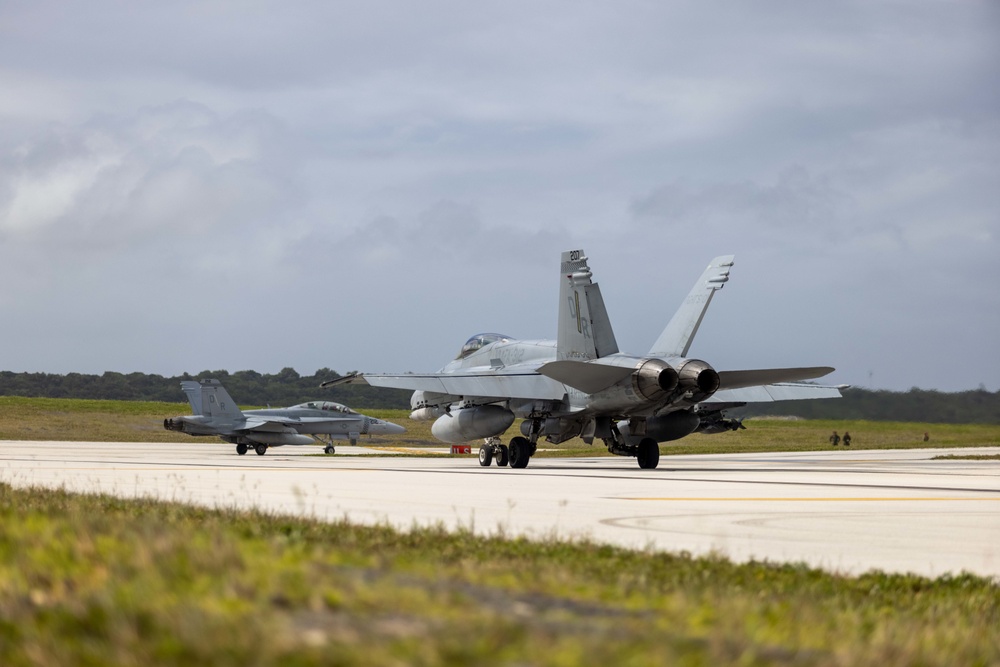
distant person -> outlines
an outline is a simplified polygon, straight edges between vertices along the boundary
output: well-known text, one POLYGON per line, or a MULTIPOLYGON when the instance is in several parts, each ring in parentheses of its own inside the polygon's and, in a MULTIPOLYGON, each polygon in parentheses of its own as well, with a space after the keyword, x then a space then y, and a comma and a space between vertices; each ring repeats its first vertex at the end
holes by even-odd
POLYGON ((929 433, 925 431, 924 435, 923 436, 923 440, 924 442, 928 442, 929 440, 929 433))
POLYGON ((848 446, 848 448, 851 444, 851 437, 849 433, 846 430, 842 438, 844 446, 848 446))
POLYGON ((833 446, 838 446, 841 439, 836 430, 832 434, 829 438, 829 440, 833 446))

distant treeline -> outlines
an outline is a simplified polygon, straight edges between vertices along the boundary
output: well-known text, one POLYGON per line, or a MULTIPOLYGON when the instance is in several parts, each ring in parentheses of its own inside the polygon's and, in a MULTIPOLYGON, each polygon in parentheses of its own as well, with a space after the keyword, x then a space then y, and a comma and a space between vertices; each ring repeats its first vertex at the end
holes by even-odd
MULTIPOLYGON (((101 375, 0 372, 0 395, 37 397, 182 402, 186 400, 178 384, 183 380, 219 379, 237 402, 243 405, 287 406, 311 400, 331 400, 357 408, 408 409, 411 391, 375 388, 364 385, 345 385, 324 389, 318 387, 322 383, 342 376, 326 367, 309 376, 301 376, 293 368, 286 368, 275 374, 262 374, 252 371, 229 372, 221 370, 169 377, 139 373, 126 374, 107 372, 101 375)), ((983 389, 952 393, 915 389, 905 392, 876 391, 857 388, 844 390, 842 399, 753 404, 729 412, 735 416, 794 416, 811 419, 837 419, 942 423, 975 423, 1000 424, 1000 392, 992 393, 983 389)))
POLYGON ((293 368, 286 368, 275 374, 263 374, 252 371, 240 371, 231 374, 225 370, 203 371, 195 375, 188 374, 172 377, 135 373, 106 372, 102 375, 27 373, 0 372, 0 395, 31 397, 179 402, 187 401, 178 384, 183 380, 219 379, 238 404, 283 407, 313 400, 327 400, 342 403, 351 407, 385 409, 409 407, 410 391, 374 388, 366 385, 348 385, 331 388, 319 388, 321 383, 341 377, 337 372, 324 368, 309 376, 301 376, 293 368))
POLYGON ((906 392, 897 392, 852 388, 842 391, 843 398, 827 400, 786 401, 754 404, 730 412, 736 416, 795 416, 808 419, 831 419, 949 423, 1000 424, 1000 392, 993 393, 982 389, 961 392, 949 393, 914 388, 906 392))

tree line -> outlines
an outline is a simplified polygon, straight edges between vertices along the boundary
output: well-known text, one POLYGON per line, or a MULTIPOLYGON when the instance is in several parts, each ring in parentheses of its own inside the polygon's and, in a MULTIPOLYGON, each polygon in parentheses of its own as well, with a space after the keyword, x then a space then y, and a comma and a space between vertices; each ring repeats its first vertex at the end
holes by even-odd
MULTIPOLYGON (((181 380, 219 379, 240 405, 287 406, 312 400, 331 400, 359 409, 408 409, 411 391, 377 388, 364 385, 342 385, 330 388, 319 388, 321 383, 341 377, 339 373, 327 368, 319 369, 314 375, 302 376, 291 368, 285 368, 275 374, 263 374, 248 370, 231 373, 219 370, 169 377, 152 374, 107 372, 101 375, 0 372, 0 395, 34 397, 181 402, 186 400, 179 386, 181 380)), ((1000 393, 981 389, 950 393, 914 388, 906 392, 851 388, 843 391, 843 398, 838 400, 792 401, 753 404, 728 412, 735 416, 793 416, 810 419, 832 419, 945 423, 1000 423, 1000 393)))
POLYGON ((228 373, 225 369, 168 377, 153 374, 105 372, 101 375, 73 373, 65 374, 0 372, 0 395, 31 397, 176 402, 187 402, 179 383, 184 380, 218 379, 239 405, 284 407, 313 400, 328 400, 359 408, 391 409, 409 407, 410 391, 376 388, 360 384, 321 388, 321 383, 341 377, 338 373, 327 368, 319 369, 314 375, 302 376, 291 368, 285 368, 275 374, 263 374, 249 370, 228 373))
POLYGON ((982 388, 975 390, 950 393, 913 388, 906 392, 850 388, 842 391, 843 398, 828 400, 783 401, 771 403, 751 404, 737 410, 729 411, 735 416, 793 416, 809 419, 828 419, 976 424, 1000 424, 1000 392, 990 392, 982 388))

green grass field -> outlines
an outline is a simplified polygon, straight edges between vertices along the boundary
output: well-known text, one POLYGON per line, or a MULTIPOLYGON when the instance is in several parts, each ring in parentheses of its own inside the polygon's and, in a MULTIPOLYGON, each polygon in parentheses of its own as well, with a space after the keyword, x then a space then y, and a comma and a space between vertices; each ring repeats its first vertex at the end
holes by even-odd
MULTIPOLYGON (((860 577, 839 576, 798 565, 733 564, 724 559, 626 550, 591 543, 473 536, 470 532, 420 528, 408 532, 231 510, 214 511, 149 500, 126 500, 37 489, 15 489, 0 482, 0 665, 582 665, 999 665, 1000 583, 968 575, 931 579, 874 572, 860 577)), ((931 446, 956 447, 1000 444, 1000 427, 853 422, 751 421, 745 432, 692 437, 662 447, 664 454, 829 449, 828 432, 851 430, 856 448, 923 447, 923 431, 931 433, 931 446)), ((0 398, 0 439, 190 442, 191 437, 162 430, 163 418, 188 413, 188 404, 0 398)), ((407 435, 363 442, 379 446, 440 446, 430 435, 430 422, 411 422, 404 411, 361 411, 407 425, 407 435)), ((541 456, 602 454, 605 449, 573 440, 560 447, 544 446, 541 456)), ((226 446, 212 437, 201 441, 226 446)))
MULTIPOLYGON (((661 446, 662 455, 678 454, 823 450, 831 447, 827 439, 833 430, 851 432, 853 439, 852 449, 886 449, 890 448, 1000 446, 1000 425, 962 425, 859 421, 748 419, 744 430, 713 435, 695 435, 661 446), (930 442, 923 442, 924 432, 929 432, 930 442)), ((191 436, 162 429, 162 419, 190 413, 188 403, 165 403, 0 397, 0 440, 128 441, 149 442, 192 442, 191 436)), ((430 433, 431 421, 411 421, 406 410, 368 410, 357 408, 362 412, 406 426, 407 433, 397 436, 363 439, 362 444, 377 446, 442 446, 430 433)), ((589 446, 577 438, 557 446, 542 442, 539 456, 607 455, 601 442, 589 446)), ((204 443, 219 443, 216 438, 200 438, 204 443)), ((508 432, 507 438, 515 432, 516 426, 508 432)))
POLYGON ((580 542, 534 541, 430 529, 401 532, 385 528, 324 523, 251 512, 213 511, 145 500, 135 501, 33 489, 17 490, 0 483, 0 664, 10 667, 25 665, 720 665, 1000 665, 1000 585, 969 575, 933 579, 876 573, 844 578, 796 565, 732 564, 720 558, 693 558, 683 554, 645 553, 580 542))

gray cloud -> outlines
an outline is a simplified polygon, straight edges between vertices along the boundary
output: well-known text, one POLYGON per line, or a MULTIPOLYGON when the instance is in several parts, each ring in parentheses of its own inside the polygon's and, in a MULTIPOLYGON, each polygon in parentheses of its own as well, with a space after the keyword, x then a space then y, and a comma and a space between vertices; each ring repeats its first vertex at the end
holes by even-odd
POLYGON ((189 3, 134 7, 98 0, 83 6, 45 1, 0 6, 0 88, 11 93, 0 98, 0 281, 17 289, 0 290, 0 367, 13 370, 178 372, 203 368, 425 370, 439 366, 475 330, 495 329, 527 338, 554 335, 557 253, 584 246, 603 287, 622 349, 639 353, 648 348, 704 263, 715 254, 737 253, 733 281, 713 303, 694 350, 720 367, 828 363, 838 366, 836 381, 891 387, 1000 388, 998 250, 1000 154, 1000 14, 993 3, 892 2, 671 4, 394 2, 277 4, 189 3))

